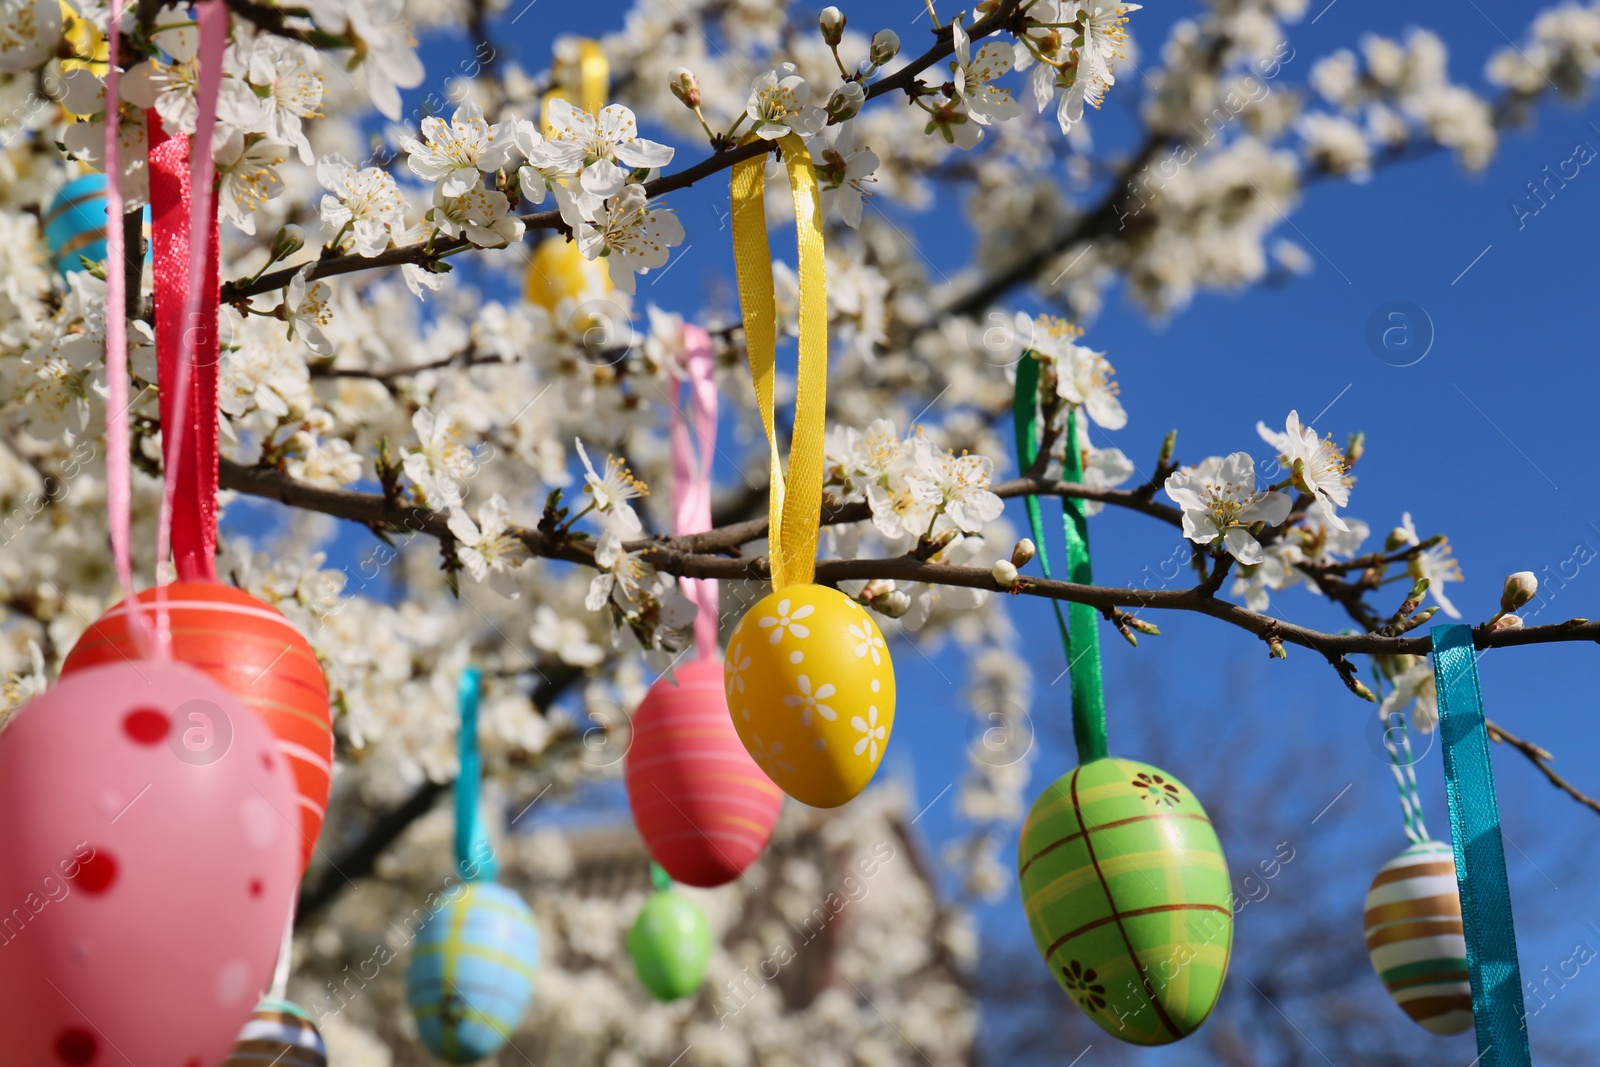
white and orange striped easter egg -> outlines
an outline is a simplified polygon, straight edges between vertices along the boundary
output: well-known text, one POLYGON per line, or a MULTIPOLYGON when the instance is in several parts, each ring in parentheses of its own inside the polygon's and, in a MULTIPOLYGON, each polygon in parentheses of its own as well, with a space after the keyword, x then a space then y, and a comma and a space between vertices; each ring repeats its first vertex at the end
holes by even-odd
MULTIPOLYGON (((308 863, 322 825, 330 789, 334 745, 327 684, 318 659, 306 639, 281 612, 239 588, 213 581, 181 581, 164 586, 170 621, 173 657, 206 673, 262 717, 294 774, 299 803, 302 868, 308 863)), ((116 605, 88 628, 68 655, 62 667, 61 676, 98 664, 138 661, 145 653, 130 626, 127 602, 116 605)), ((157 590, 148 588, 135 596, 150 619, 157 590)))
POLYGON ((1473 1026, 1472 1000, 1462 916, 1452 848, 1447 843, 1429 840, 1411 846, 1385 865, 1374 879, 1365 902, 1365 936, 1372 964, 1393 998, 1409 1017, 1431 1032, 1442 1035, 1460 1034, 1473 1026))

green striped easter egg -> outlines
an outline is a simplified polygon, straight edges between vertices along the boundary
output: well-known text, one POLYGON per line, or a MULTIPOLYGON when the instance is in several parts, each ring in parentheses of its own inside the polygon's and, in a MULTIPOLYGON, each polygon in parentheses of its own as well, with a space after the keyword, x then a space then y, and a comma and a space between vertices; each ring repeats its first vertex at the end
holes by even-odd
POLYGON ((1451 845, 1431 840, 1411 846, 1387 863, 1374 879, 1365 903, 1365 937, 1372 963, 1389 992, 1406 1014, 1429 1031, 1443 1035, 1460 1034, 1473 1026, 1472 1002, 1461 907, 1451 845))
POLYGON ((1080 766, 1047 788, 1034 803, 1023 828, 1019 848, 1019 884, 1030 929, 1047 965, 1069 997, 1109 1034, 1137 1045, 1165 1045, 1189 1035, 1204 1022, 1218 999, 1229 960, 1233 928, 1232 896, 1226 862, 1212 824, 1195 795, 1170 775, 1137 761, 1103 757, 1080 766))

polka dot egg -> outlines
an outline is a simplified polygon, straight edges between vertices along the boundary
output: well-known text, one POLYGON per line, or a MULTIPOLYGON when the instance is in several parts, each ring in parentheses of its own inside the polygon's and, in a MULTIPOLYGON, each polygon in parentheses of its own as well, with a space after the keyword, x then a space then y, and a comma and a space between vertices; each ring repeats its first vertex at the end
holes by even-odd
POLYGON ((295 782, 267 727, 214 680, 184 664, 138 661, 87 668, 66 678, 19 710, 0 734, 0 989, 0 1020, 5 1062, 38 1067, 122 1063, 198 1067, 223 1063, 271 977, 300 869, 295 782), (183 736, 201 725, 213 742, 209 747, 186 747, 183 736))
POLYGON ((1375 877, 1365 903, 1365 936, 1372 964, 1391 995, 1408 1016, 1428 1030, 1441 1036, 1461 1033, 1473 1026, 1472 1002, 1462 915, 1452 847, 1447 843, 1428 840, 1409 847, 1384 866, 1375 877))
POLYGON ((724 665, 724 683, 733 723, 747 751, 772 781, 793 798, 814 807, 831 808, 848 802, 866 786, 882 761, 894 723, 895 678, 885 638, 865 607, 836 590, 816 585, 797 585, 769 594, 747 612, 729 638, 724 665))

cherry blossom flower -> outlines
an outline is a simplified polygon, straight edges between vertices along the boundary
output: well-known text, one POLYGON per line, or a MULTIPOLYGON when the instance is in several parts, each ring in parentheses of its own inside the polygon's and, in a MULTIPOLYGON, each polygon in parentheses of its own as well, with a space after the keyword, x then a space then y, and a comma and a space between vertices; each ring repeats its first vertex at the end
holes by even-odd
POLYGON ((527 548, 512 530, 506 501, 501 494, 495 493, 478 508, 476 522, 460 507, 452 508, 447 525, 457 542, 457 556, 479 583, 487 580, 495 591, 508 598, 516 598, 520 593, 515 576, 515 569, 530 557, 527 548))
MULTIPOLYGON (((1447 539, 1413 556, 1408 562, 1408 575, 1414 579, 1426 579, 1429 583, 1428 592, 1448 617, 1459 619, 1461 614, 1444 592, 1444 583, 1464 580, 1461 570, 1447 539)), ((1402 515, 1402 525, 1391 532, 1389 540, 1393 546, 1421 544, 1409 511, 1402 515)))
POLYGON ((617 195, 608 200, 593 221, 586 221, 579 226, 577 236, 579 251, 588 259, 605 258, 612 283, 619 290, 631 295, 636 291, 635 275, 666 264, 670 254, 669 249, 684 241, 685 229, 675 213, 667 208, 651 208, 642 186, 631 184, 623 187, 617 195))
POLYGON ((480 247, 504 247, 521 238, 525 227, 523 221, 511 213, 511 206, 505 194, 479 185, 468 189, 462 196, 444 197, 442 184, 435 192, 435 205, 428 214, 439 232, 452 237, 463 236, 474 245, 480 247))
POLYGON ((1410 705, 1412 725, 1421 733, 1431 733, 1438 722, 1438 703, 1436 679, 1433 669, 1424 657, 1403 655, 1394 657, 1399 669, 1392 678, 1393 688, 1384 697, 1379 706, 1379 717, 1386 723, 1392 714, 1404 712, 1410 705))
POLYGON ((425 70, 417 54, 409 23, 404 20, 405 0, 310 0, 306 5, 318 26, 332 33, 349 33, 359 40, 361 49, 350 61, 350 68, 364 71, 369 97, 376 108, 390 120, 399 120, 401 112, 400 88, 416 88, 423 81, 425 70))
POLYGON ((1127 416, 1118 398, 1118 389, 1112 378, 1114 370, 1104 354, 1074 343, 1072 339, 1078 334, 1077 328, 1048 316, 1039 316, 1034 335, 1034 351, 1048 358, 1053 367, 1057 394, 1071 405, 1081 408, 1091 421, 1105 429, 1118 430, 1126 426, 1127 416))
POLYGON ((1296 487, 1324 504, 1328 523, 1338 530, 1347 530, 1344 520, 1336 514, 1334 507, 1347 505, 1351 483, 1346 473, 1347 465, 1342 451, 1329 438, 1319 439, 1312 429, 1301 424, 1296 411, 1291 411, 1287 417, 1285 431, 1281 433, 1272 430, 1260 421, 1257 427, 1259 435, 1277 450, 1280 460, 1291 475, 1296 487))
POLYGON ((804 138, 817 135, 827 123, 827 113, 823 108, 809 104, 809 88, 793 63, 783 63, 775 69, 764 72, 754 80, 745 115, 753 122, 752 129, 762 139, 775 140, 794 132, 804 138))
POLYGON ((330 192, 320 202, 320 221, 333 233, 336 244, 340 239, 339 235, 348 228, 354 252, 365 257, 376 256, 387 248, 392 241, 401 241, 405 228, 405 202, 392 176, 379 167, 354 168, 341 155, 325 155, 317 164, 317 181, 330 192))
MULTIPOLYGON (((71 155, 98 170, 104 172, 106 87, 104 81, 87 68, 76 68, 61 74, 62 105, 70 113, 81 118, 66 127, 62 134, 62 142, 71 155)), ((145 109, 130 102, 123 93, 118 127, 120 139, 119 158, 121 162, 123 194, 129 208, 141 206, 149 200, 147 160, 148 133, 145 109)))
POLYGON ((1003 501, 988 489, 993 471, 993 461, 986 456, 929 449, 917 456, 919 471, 914 477, 920 484, 923 498, 935 506, 954 528, 964 533, 979 533, 986 525, 999 517, 1003 510, 1003 501))
POLYGON ((408 453, 403 460, 403 472, 410 479, 426 505, 437 510, 446 510, 460 507, 464 497, 465 483, 477 473, 478 461, 471 451, 463 444, 448 415, 438 414, 423 406, 413 415, 412 424, 420 442, 420 448, 408 453))
POLYGON ((572 226, 582 217, 568 218, 568 211, 577 204, 566 184, 584 169, 585 148, 576 142, 551 140, 543 137, 535 123, 529 120, 518 120, 512 130, 513 144, 525 161, 518 169, 518 181, 522 197, 535 206, 542 203, 552 191, 563 210, 563 218, 572 226))
POLYGON ((535 609, 534 620, 529 629, 529 638, 534 647, 553 654, 563 662, 573 666, 586 668, 599 665, 605 658, 604 650, 590 640, 588 628, 578 619, 561 617, 551 606, 541 604, 535 609))
POLYGON ((324 91, 322 75, 314 68, 321 63, 316 49, 274 35, 264 34, 256 37, 238 37, 229 48, 225 62, 227 71, 257 87, 263 113, 263 133, 296 147, 302 164, 312 165, 314 158, 310 143, 303 130, 302 119, 320 118, 324 91))
POLYGON ((852 228, 859 228, 863 215, 865 199, 870 195, 865 186, 876 181, 873 175, 880 164, 879 157, 868 147, 855 147, 855 124, 847 122, 833 128, 831 139, 827 131, 810 141, 808 147, 814 162, 821 187, 823 214, 834 214, 852 228))
POLYGON ((0 5, 0 72, 21 72, 41 65, 50 58, 62 36, 63 23, 61 6, 58 0, 5 0, 0 5))
MULTIPOLYGON (((169 133, 194 134, 200 109, 197 100, 199 35, 198 26, 185 7, 166 6, 156 16, 156 25, 165 26, 150 37, 164 54, 131 67, 119 82, 119 94, 138 107, 154 107, 169 133)), ((225 72, 219 87, 216 115, 218 130, 215 144, 219 150, 233 138, 264 128, 267 109, 251 87, 242 80, 225 72)))
MULTIPOLYGON (((627 182, 630 169, 648 170, 668 165, 675 153, 671 147, 639 137, 634 113, 627 107, 617 104, 607 105, 596 117, 564 100, 552 99, 549 106, 550 141, 558 145, 578 147, 583 153, 583 167, 580 182, 582 191, 598 201, 616 195, 627 182)), ((594 200, 584 205, 592 209, 594 200)))
POLYGON ((284 309, 288 319, 290 337, 298 336, 315 353, 326 356, 334 352, 333 346, 321 329, 332 321, 332 311, 330 306, 331 288, 323 281, 309 281, 311 266, 307 265, 295 274, 287 287, 284 309))
POLYGON ((629 538, 638 537, 642 532, 642 522, 627 501, 647 495, 648 487, 641 481, 615 456, 607 456, 604 476, 597 472, 580 440, 575 439, 574 443, 585 472, 585 492, 591 495, 594 508, 607 530, 629 538))
POLYGON ((436 195, 445 198, 464 197, 481 183, 483 171, 496 171, 510 162, 516 147, 511 129, 507 123, 488 124, 476 102, 458 107, 449 123, 437 117, 424 118, 421 123, 422 142, 410 137, 401 139, 401 146, 408 154, 408 166, 419 177, 436 183, 436 195))
POLYGON ((253 235, 256 231, 254 213, 266 201, 281 194, 285 186, 275 167, 285 162, 288 143, 253 136, 246 147, 245 138, 235 138, 219 146, 216 154, 217 172, 219 180, 217 209, 220 217, 229 220, 244 233, 253 235))
POLYGON ((1216 547, 1219 542, 1240 564, 1253 565, 1263 562, 1266 553, 1248 528, 1255 522, 1264 522, 1270 527, 1282 522, 1289 514, 1292 501, 1285 495, 1271 490, 1257 491, 1254 462, 1247 452, 1237 452, 1225 457, 1210 457, 1198 465, 1174 472, 1165 482, 1165 492, 1182 510, 1183 534, 1195 543, 1216 547))
POLYGON ((990 84, 1013 68, 1014 50, 998 41, 985 42, 974 58, 971 54, 970 39, 958 16, 951 26, 957 62, 952 64, 956 94, 965 106, 967 113, 974 122, 984 126, 1014 118, 1021 114, 1022 108, 1009 89, 990 84))

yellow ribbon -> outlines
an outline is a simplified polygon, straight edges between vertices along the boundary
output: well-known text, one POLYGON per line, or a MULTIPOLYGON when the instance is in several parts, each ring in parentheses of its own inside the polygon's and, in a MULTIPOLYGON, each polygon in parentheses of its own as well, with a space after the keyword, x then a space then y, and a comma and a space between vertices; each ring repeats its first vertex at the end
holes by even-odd
MULTIPOLYGON (((590 114, 597 116, 604 107, 609 90, 609 61, 597 42, 591 39, 582 39, 579 43, 579 106, 590 114)), ((541 125, 548 137, 550 129, 549 120, 549 103, 556 99, 572 101, 572 95, 568 89, 560 86, 554 86, 545 95, 541 104, 541 125)))
POLYGON ((774 422, 776 307, 764 202, 766 154, 735 163, 731 178, 732 226, 735 260, 746 345, 761 417, 770 446, 769 553, 774 589, 813 581, 822 496, 828 348, 825 258, 820 190, 811 158, 802 140, 792 133, 778 139, 792 191, 798 242, 799 311, 798 364, 794 420, 786 480, 774 422))

